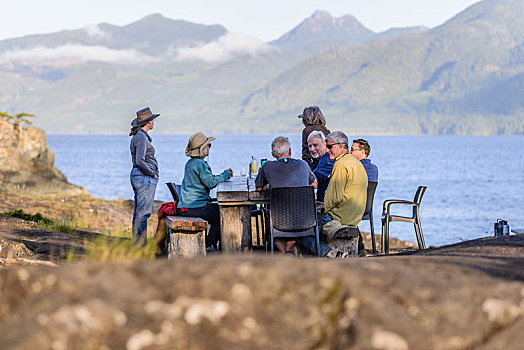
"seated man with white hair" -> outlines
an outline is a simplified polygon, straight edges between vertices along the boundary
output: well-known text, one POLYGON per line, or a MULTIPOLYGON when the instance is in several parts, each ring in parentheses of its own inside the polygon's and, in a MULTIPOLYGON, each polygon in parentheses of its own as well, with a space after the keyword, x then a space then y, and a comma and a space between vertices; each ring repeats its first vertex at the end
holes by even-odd
POLYGON ((313 172, 316 177, 318 182, 317 193, 317 199, 319 202, 323 202, 325 193, 329 183, 329 177, 331 174, 333 168, 334 160, 331 159, 326 147, 325 136, 322 131, 313 131, 308 137, 307 141, 309 151, 312 157, 317 160, 316 165, 313 169, 313 172))
MULTIPOLYGON (((288 137, 279 136, 273 140, 271 147, 273 157, 277 160, 265 162, 260 171, 255 181, 257 191, 273 188, 282 187, 293 187, 310 186, 317 187, 317 181, 309 166, 305 161, 291 158, 291 147, 288 137)), ((295 239, 276 238, 274 241, 275 247, 282 253, 290 252, 296 241, 295 239)), ((334 250, 324 244, 321 244, 321 255, 332 258, 337 257, 342 257, 343 253, 334 250)))

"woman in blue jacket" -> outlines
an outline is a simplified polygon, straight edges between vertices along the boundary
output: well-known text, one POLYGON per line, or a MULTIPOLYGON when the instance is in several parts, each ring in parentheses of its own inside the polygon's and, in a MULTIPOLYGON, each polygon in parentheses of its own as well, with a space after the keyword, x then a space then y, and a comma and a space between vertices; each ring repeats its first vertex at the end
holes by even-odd
POLYGON ((204 159, 209 153, 211 146, 211 141, 216 139, 213 137, 206 137, 202 132, 197 132, 190 137, 185 152, 186 156, 190 157, 185 166, 184 172, 184 176, 181 187, 181 194, 177 214, 181 216, 198 217, 207 221, 210 225, 208 236, 206 238, 206 247, 208 251, 215 251, 220 237, 220 221, 219 208, 217 203, 211 203, 211 199, 209 194, 211 189, 215 188, 218 184, 227 180, 233 176, 233 172, 230 168, 217 175, 213 174, 209 165, 204 159))
POLYGON ((130 180, 134 193, 134 208, 132 226, 132 232, 134 243, 144 246, 147 240, 147 221, 151 214, 159 174, 157 161, 155 157, 155 149, 152 144, 152 140, 148 133, 154 126, 154 120, 160 115, 151 113, 150 107, 140 110, 136 113, 137 117, 131 123, 132 128, 130 134, 132 137, 130 143, 130 149, 133 167, 130 176, 130 180))

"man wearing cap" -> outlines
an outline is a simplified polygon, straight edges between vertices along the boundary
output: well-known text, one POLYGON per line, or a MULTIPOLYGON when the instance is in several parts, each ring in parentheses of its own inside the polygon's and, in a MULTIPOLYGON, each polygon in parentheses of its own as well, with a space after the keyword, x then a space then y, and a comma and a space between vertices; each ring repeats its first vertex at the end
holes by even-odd
POLYGON ((152 113, 149 107, 137 111, 137 116, 131 123, 132 128, 129 135, 132 136, 130 143, 130 149, 133 167, 130 175, 130 179, 134 194, 134 208, 132 226, 133 243, 144 246, 147 240, 147 221, 151 214, 159 174, 157 161, 155 157, 155 149, 152 144, 152 140, 148 133, 154 126, 154 120, 160 115, 152 113))
POLYGON ((209 153, 211 146, 211 141, 216 139, 213 137, 207 137, 201 132, 197 132, 190 137, 185 151, 185 155, 190 157, 185 166, 177 214, 181 216, 202 218, 210 224, 210 228, 206 240, 206 251, 211 252, 217 250, 217 244, 220 238, 220 221, 219 208, 217 203, 211 203, 211 199, 209 194, 211 189, 215 188, 218 184, 227 180, 234 175, 231 168, 224 170, 221 174, 217 175, 213 174, 209 165, 204 159, 209 153))

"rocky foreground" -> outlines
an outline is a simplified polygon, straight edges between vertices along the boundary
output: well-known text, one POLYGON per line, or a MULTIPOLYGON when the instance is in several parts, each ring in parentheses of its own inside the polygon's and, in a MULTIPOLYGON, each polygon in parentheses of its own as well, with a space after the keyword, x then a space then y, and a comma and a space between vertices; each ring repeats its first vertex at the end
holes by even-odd
POLYGON ((214 256, 197 259, 162 260, 107 264, 76 264, 60 267, 13 267, 0 269, 0 341, 3 349, 190 349, 521 349, 524 339, 524 236, 509 236, 476 240, 404 256, 372 257, 347 260, 305 259, 289 257, 257 255, 237 256, 214 256))

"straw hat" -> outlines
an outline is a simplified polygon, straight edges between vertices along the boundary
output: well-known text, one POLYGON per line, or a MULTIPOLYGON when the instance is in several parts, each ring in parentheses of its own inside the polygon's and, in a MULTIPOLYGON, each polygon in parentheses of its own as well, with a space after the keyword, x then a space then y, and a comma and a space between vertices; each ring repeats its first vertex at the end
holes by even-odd
POLYGON ((140 110, 136 112, 137 118, 134 119, 131 124, 132 127, 140 127, 146 124, 150 121, 158 117, 161 114, 153 114, 148 106, 145 108, 140 110))
POLYGON ((207 137, 201 132, 197 132, 190 137, 185 151, 185 155, 189 157, 203 157, 203 149, 212 141, 216 139, 213 137, 207 137))

